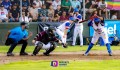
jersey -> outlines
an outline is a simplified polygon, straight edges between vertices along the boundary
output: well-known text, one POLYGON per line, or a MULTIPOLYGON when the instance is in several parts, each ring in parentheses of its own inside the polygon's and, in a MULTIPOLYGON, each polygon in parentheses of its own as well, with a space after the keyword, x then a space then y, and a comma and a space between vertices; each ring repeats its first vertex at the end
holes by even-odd
POLYGON ((84 24, 80 23, 79 22, 82 21, 82 15, 80 14, 76 15, 75 13, 74 18, 80 20, 77 22, 79 23, 74 24, 77 26, 80 26, 84 24))
POLYGON ((28 32, 26 30, 22 30, 22 28, 21 27, 17 27, 15 28, 10 30, 10 36, 9 34, 8 38, 12 38, 13 39, 17 42, 24 38, 27 38, 28 36, 28 32))
POLYGON ((92 26, 95 32, 99 34, 102 34, 100 33, 105 32, 104 21, 103 19, 102 21, 98 23, 98 26, 96 25, 94 21, 90 21, 88 22, 88 26, 92 26))
POLYGON ((69 29, 71 24, 69 23, 71 22, 67 21, 65 22, 58 27, 57 28, 61 30, 63 32, 66 30, 64 29, 69 29))
POLYGON ((45 44, 47 44, 52 41, 58 42, 59 41, 55 35, 48 35, 47 31, 43 31, 39 33, 38 33, 34 39, 34 40, 39 41, 40 41, 45 44))

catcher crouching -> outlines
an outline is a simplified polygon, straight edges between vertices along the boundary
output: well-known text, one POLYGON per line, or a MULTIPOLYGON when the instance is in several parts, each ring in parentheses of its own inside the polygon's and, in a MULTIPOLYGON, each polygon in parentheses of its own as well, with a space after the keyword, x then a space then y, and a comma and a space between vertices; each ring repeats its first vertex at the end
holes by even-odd
POLYGON ((33 56, 37 55, 40 50, 43 49, 47 51, 43 53, 44 54, 42 55, 49 56, 50 52, 52 52, 57 46, 56 42, 62 43, 61 42, 55 35, 54 32, 54 28, 50 27, 49 29, 48 27, 48 30, 40 32, 41 33, 38 33, 32 42, 33 43, 35 44, 35 48, 32 55, 33 56))

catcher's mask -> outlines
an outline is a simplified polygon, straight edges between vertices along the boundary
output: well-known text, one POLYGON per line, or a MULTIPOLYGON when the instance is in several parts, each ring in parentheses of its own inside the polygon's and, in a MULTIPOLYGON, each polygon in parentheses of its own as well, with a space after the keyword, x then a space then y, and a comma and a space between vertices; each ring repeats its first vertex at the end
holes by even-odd
POLYGON ((47 34, 50 36, 55 36, 55 27, 49 27, 47 31, 47 34))

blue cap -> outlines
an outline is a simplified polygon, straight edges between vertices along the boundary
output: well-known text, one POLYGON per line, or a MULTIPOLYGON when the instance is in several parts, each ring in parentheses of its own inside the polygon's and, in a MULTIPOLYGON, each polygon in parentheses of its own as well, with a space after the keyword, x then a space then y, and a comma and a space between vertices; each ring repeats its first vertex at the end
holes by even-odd
POLYGON ((80 9, 76 8, 75 7, 74 12, 79 12, 79 10, 80 9))
POLYGON ((94 18, 94 22, 99 22, 102 21, 98 18, 94 18))
POLYGON ((70 20, 74 21, 75 20, 74 17, 69 17, 69 21, 70 20))

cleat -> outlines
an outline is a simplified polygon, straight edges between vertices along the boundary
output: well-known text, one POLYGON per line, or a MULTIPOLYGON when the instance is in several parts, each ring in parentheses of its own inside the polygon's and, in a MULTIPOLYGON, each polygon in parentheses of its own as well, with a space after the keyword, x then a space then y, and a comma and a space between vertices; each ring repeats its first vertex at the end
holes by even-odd
POLYGON ((21 52, 23 53, 20 53, 20 56, 28 55, 29 54, 25 52, 21 52))
POLYGON ((48 56, 50 55, 44 52, 43 55, 48 56))
POLYGON ((7 56, 14 56, 14 54, 12 53, 7 53, 7 56))

